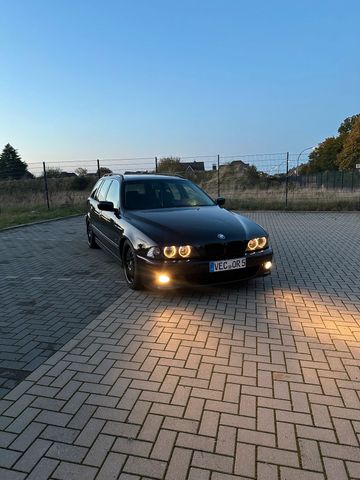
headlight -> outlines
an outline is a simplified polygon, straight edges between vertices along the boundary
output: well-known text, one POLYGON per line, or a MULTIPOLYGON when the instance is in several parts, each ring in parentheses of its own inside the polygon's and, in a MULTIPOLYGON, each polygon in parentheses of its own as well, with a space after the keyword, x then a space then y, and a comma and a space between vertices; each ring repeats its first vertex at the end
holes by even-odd
POLYGON ((247 245, 247 250, 252 251, 256 250, 256 249, 258 246, 258 239, 257 238, 249 240, 248 244, 247 245))
POLYGON ((180 256, 184 258, 186 258, 190 256, 191 252, 191 246, 187 245, 185 246, 180 246, 178 251, 180 256))
POLYGON ((258 238, 254 238, 248 241, 246 249, 246 251, 252 251, 264 249, 267 244, 267 238, 265 237, 260 237, 258 238))
POLYGON ((151 258, 159 258, 161 255, 161 251, 159 247, 151 247, 147 252, 147 254, 146 255, 151 258))
POLYGON ((170 258, 174 258, 176 256, 177 252, 177 248, 174 246, 167 246, 163 248, 163 252, 165 256, 165 257, 170 258))
POLYGON ((266 246, 267 242, 267 238, 265 237, 262 237, 258 238, 258 248, 262 249, 266 246))

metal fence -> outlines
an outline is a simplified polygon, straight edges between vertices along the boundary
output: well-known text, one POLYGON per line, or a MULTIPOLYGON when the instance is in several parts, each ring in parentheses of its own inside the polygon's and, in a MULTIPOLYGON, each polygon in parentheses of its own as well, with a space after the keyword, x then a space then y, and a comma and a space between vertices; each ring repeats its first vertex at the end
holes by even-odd
POLYGON ((86 199, 93 185, 105 173, 137 173, 141 172, 178 173, 197 183, 213 197, 222 196, 227 198, 227 207, 237 209, 293 209, 302 210, 345 209, 360 210, 360 170, 332 171, 306 175, 299 175, 301 155, 286 152, 269 154, 220 156, 222 155, 176 157, 181 163, 174 169, 167 170, 162 159, 168 156, 137 158, 107 158, 58 162, 43 162, 28 164, 29 173, 19 179, 10 169, 0 172, 0 215, 8 211, 64 208, 84 208, 86 199))

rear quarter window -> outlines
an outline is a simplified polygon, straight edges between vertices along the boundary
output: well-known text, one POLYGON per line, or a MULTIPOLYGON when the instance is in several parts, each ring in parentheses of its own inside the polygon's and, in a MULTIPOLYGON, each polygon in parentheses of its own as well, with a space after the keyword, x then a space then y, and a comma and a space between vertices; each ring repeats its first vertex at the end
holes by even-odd
POLYGON ((103 182, 103 179, 99 179, 101 180, 98 180, 93 189, 90 195, 90 197, 97 200, 97 193, 100 189, 103 182))

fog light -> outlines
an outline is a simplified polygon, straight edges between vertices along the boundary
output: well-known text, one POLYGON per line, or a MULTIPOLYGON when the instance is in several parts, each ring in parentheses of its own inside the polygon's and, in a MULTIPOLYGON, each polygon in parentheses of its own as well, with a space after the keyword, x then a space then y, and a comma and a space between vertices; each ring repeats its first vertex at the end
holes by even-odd
POLYGON ((170 279, 169 276, 168 276, 164 274, 160 275, 159 275, 158 279, 159 283, 164 284, 165 284, 169 283, 170 279))
POLYGON ((268 262, 265 262, 264 266, 265 270, 270 270, 272 266, 272 262, 270 261, 266 261, 268 262))

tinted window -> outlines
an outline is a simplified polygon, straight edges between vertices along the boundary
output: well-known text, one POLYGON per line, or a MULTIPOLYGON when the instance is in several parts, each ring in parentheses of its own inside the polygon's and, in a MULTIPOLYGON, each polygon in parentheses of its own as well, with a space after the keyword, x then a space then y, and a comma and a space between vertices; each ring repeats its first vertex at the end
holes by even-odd
POLYGON ((91 193, 91 197, 97 200, 97 193, 99 190, 103 181, 103 179, 99 179, 101 180, 98 180, 93 189, 91 193))
POLYGON ((106 197, 107 192, 109 188, 111 181, 112 180, 108 179, 103 182, 96 194, 97 200, 100 201, 104 201, 106 197))
POLYGON ((151 209, 181 207, 204 206, 214 205, 214 203, 201 189, 191 182, 186 180, 172 179, 167 180, 163 179, 148 180, 127 181, 124 185, 125 208, 132 210, 141 209, 151 209))
POLYGON ((115 208, 119 208, 120 192, 120 186, 118 181, 117 180, 113 180, 109 189, 106 196, 106 201, 112 202, 115 208))

